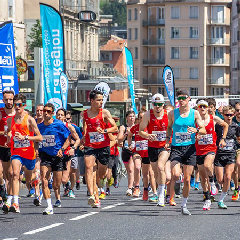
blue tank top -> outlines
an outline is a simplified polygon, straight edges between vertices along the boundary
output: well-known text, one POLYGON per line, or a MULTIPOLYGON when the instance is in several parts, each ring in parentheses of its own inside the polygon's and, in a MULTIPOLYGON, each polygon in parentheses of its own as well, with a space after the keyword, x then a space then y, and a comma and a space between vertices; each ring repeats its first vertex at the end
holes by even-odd
POLYGON ((180 112, 178 107, 177 109, 174 110, 174 115, 173 132, 172 145, 175 146, 187 146, 193 144, 195 144, 195 133, 188 133, 187 130, 188 127, 195 127, 195 111, 194 109, 190 109, 188 117, 183 118, 180 116, 180 112))

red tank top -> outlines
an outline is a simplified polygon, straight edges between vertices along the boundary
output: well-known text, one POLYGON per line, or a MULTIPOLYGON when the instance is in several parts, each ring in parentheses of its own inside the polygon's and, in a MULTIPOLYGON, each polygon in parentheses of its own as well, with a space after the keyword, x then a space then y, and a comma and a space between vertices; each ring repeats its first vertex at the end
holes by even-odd
POLYGON ((134 136, 135 134, 135 147, 133 151, 131 152, 136 152, 143 158, 148 157, 148 140, 144 138, 142 138, 139 134, 139 124, 135 125, 130 129, 130 131, 134 136))
POLYGON ((83 114, 85 122, 87 127, 86 129, 85 142, 85 146, 93 148, 100 148, 109 147, 110 145, 110 141, 109 137, 107 133, 98 133, 96 129, 97 127, 101 127, 102 129, 106 129, 106 124, 103 119, 102 113, 102 109, 100 109, 99 113, 96 117, 92 118, 89 118, 87 112, 87 110, 85 110, 83 114))
POLYGON ((24 136, 28 135, 29 136, 34 136, 34 132, 30 131, 27 125, 28 119, 28 114, 26 114, 23 119, 21 124, 16 124, 15 121, 15 116, 12 117, 11 130, 12 135, 11 142, 11 155, 18 155, 23 158, 25 158, 31 160, 35 159, 36 157, 35 153, 34 142, 29 140, 17 140, 15 137, 15 133, 18 132, 22 135, 24 136))
POLYGON ((147 128, 149 134, 156 134, 157 136, 157 140, 155 141, 148 141, 148 146, 150 147, 157 148, 161 148, 165 146, 166 140, 166 133, 168 125, 168 115, 166 110, 164 110, 164 114, 162 118, 163 119, 157 119, 154 114, 153 110, 151 108, 150 113, 150 121, 147 128))
MULTIPOLYGON (((115 145, 110 148, 110 155, 117 156, 119 155, 119 151, 117 146, 117 142, 115 145)), ((113 133, 114 136, 118 135, 118 133, 113 133)))
MULTIPOLYGON (((0 131, 6 131, 7 129, 7 119, 12 117, 13 116, 8 116, 5 111, 4 108, 0 108, 0 112, 2 117, 0 121, 0 131)), ((0 135, 0 146, 6 147, 5 146, 5 144, 7 140, 7 137, 3 135, 0 135)))
POLYGON ((207 133, 206 135, 202 135, 200 140, 196 140, 195 147, 196 145, 196 155, 205 155, 210 152, 216 152, 217 148, 216 143, 217 137, 216 133, 214 129, 214 122, 213 117, 212 115, 208 115, 210 116, 210 120, 207 126, 205 126, 206 131, 207 133))

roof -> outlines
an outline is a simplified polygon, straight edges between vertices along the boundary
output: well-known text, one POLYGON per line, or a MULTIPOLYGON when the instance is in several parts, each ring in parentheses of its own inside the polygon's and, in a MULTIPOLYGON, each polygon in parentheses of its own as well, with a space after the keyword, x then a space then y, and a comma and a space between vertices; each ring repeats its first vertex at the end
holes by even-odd
POLYGON ((126 40, 118 37, 112 36, 112 38, 104 45, 100 47, 100 51, 123 51, 123 49, 127 44, 126 40))

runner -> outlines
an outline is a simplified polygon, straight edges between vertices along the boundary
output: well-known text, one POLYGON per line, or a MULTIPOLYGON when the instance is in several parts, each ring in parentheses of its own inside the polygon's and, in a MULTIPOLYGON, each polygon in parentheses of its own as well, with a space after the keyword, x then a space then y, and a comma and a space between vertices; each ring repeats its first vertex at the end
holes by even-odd
POLYGON ((217 144, 218 148, 214 164, 215 165, 216 175, 218 183, 223 184, 222 192, 218 202, 218 207, 222 209, 227 209, 227 206, 223 203, 224 199, 227 195, 227 192, 230 186, 230 183, 236 160, 237 141, 240 142, 240 128, 237 123, 232 121, 235 113, 235 109, 231 106, 225 106, 223 109, 224 121, 229 125, 227 134, 226 139, 223 133, 223 127, 216 124, 217 144), (226 143, 225 147, 222 143, 222 140, 225 140, 226 143))
MULTIPOLYGON (((133 111, 127 111, 126 114, 126 125, 124 125, 120 126, 119 131, 118 138, 117 136, 118 141, 118 145, 122 147, 122 160, 124 164, 127 171, 128 179, 128 188, 126 192, 127 197, 128 196, 132 196, 133 192, 132 187, 133 189, 134 177, 134 164, 132 156, 133 156, 132 152, 129 150, 127 138, 128 135, 132 126, 134 125, 135 121, 135 112, 133 111)), ((132 144, 134 144, 134 137, 133 135, 132 144)))
POLYGON ((40 131, 43 137, 43 141, 39 148, 39 156, 41 160, 41 170, 42 188, 44 197, 47 201, 47 208, 43 212, 44 216, 45 215, 53 214, 53 209, 51 201, 51 195, 50 191, 48 187, 48 180, 51 172, 53 172, 53 187, 55 194, 56 198, 56 202, 59 208, 61 205, 59 189, 62 181, 62 173, 64 168, 64 164, 63 156, 65 151, 68 147, 70 143, 69 138, 70 132, 66 126, 59 120, 53 119, 54 111, 54 105, 50 103, 46 103, 43 110, 44 117, 44 121, 38 125, 40 131))
POLYGON ((179 104, 179 108, 172 110, 169 114, 168 120, 167 137, 165 148, 170 150, 170 139, 172 134, 171 156, 170 156, 172 172, 172 177, 175 183, 179 179, 181 170, 180 169, 182 163, 183 167, 184 181, 183 194, 183 198, 181 208, 181 213, 184 215, 191 215, 187 208, 187 202, 189 194, 190 188, 190 182, 191 174, 196 163, 195 133, 193 131, 198 124, 198 135, 205 135, 206 131, 198 111, 191 109, 189 105, 190 97, 186 90, 178 90, 176 94, 179 104))
MULTIPOLYGON (((198 107, 198 112, 199 112, 205 127, 207 134, 202 136, 196 137, 196 147, 197 163, 199 171, 205 201, 203 206, 203 210, 210 210, 211 202, 210 197, 210 193, 215 196, 217 193, 217 189, 214 182, 213 165, 216 153, 217 148, 216 143, 217 138, 215 130, 215 125, 217 124, 223 127, 223 139, 221 139, 220 145, 224 146, 226 144, 224 140, 226 137, 228 130, 228 124, 223 121, 223 120, 216 116, 210 115, 208 113, 208 102, 203 99, 198 99, 196 103, 198 107)), ((194 131, 197 132, 197 127, 194 131)))
POLYGON ((110 153, 110 141, 108 133, 113 133, 117 131, 117 127, 115 122, 112 117, 109 111, 102 109, 103 100, 103 96, 102 92, 96 90, 92 90, 89 96, 91 105, 90 109, 86 110, 80 114, 83 119, 83 125, 85 141, 84 155, 86 168, 86 180, 88 189, 90 196, 87 203, 93 207, 100 207, 100 202, 98 196, 98 191, 96 183, 97 182, 99 187, 103 187, 102 180, 106 177, 107 169, 108 162, 110 153), (98 175, 95 177, 96 170, 95 169, 95 162, 97 162, 97 171, 98 175), (106 128, 106 124, 109 122, 111 124, 111 128, 106 128), (94 196, 94 190, 97 193, 94 196))
POLYGON ((26 103, 26 96, 22 94, 18 94, 14 96, 14 106, 16 114, 11 118, 7 119, 8 129, 8 142, 11 141, 11 160, 13 171, 13 203, 11 207, 7 206, 4 210, 5 214, 9 210, 16 213, 20 213, 19 202, 19 180, 21 167, 22 165, 26 167, 25 175, 26 179, 26 183, 30 183, 32 176, 33 169, 35 168, 36 158, 35 150, 34 146, 34 142, 39 142, 43 139, 40 133, 35 120, 27 114, 24 110, 26 103))
POLYGON ((10 158, 11 158, 11 153, 10 146, 6 145, 7 139, 7 119, 15 115, 15 109, 13 108, 13 104, 14 92, 9 90, 3 92, 3 101, 5 105, 5 107, 4 108, 0 108, 0 206, 4 208, 2 209, 9 209, 11 205, 12 197, 12 170, 10 158), (5 199, 6 197, 6 193, 7 194, 7 201, 4 206, 3 204, 3 199, 5 199), (7 183, 7 192, 6 189, 6 185, 4 185, 4 178, 7 183))

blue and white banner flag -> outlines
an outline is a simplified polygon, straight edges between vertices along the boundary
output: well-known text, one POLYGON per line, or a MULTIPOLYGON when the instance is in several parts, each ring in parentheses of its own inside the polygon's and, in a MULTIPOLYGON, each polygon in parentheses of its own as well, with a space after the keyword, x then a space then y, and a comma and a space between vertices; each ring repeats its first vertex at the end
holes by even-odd
POLYGON ((17 71, 15 55, 14 37, 13 30, 13 23, 11 22, 6 22, 2 24, 0 24, 0 107, 4 107, 3 98, 3 94, 2 94, 4 90, 13 90, 17 95, 19 92, 18 78, 17 71))
POLYGON ((44 101, 45 103, 49 102, 54 104, 56 110, 59 108, 63 107, 62 94, 60 80, 60 75, 62 71, 65 71, 64 62, 64 47, 63 26, 61 16, 57 10, 50 6, 44 4, 40 4, 40 13, 42 28, 43 57, 44 77, 44 101))
POLYGON ((172 106, 175 106, 175 88, 174 75, 171 67, 169 66, 165 66, 163 70, 163 79, 167 93, 169 99, 172 106))
POLYGON ((127 70, 128 82, 130 90, 130 92, 132 103, 132 107, 135 114, 139 114, 138 113, 135 102, 135 97, 134 82, 133 65, 133 60, 132 55, 130 51, 126 46, 125 48, 126 64, 127 70))
POLYGON ((106 103, 110 92, 110 88, 108 84, 104 82, 102 82, 98 83, 95 87, 94 90, 97 90, 103 93, 103 103, 102 108, 104 108, 105 103, 106 103))
POLYGON ((61 97, 64 110, 65 109, 67 109, 67 105, 68 89, 68 78, 64 72, 61 72, 60 77, 61 93, 61 97))

